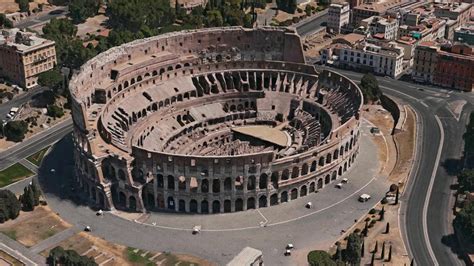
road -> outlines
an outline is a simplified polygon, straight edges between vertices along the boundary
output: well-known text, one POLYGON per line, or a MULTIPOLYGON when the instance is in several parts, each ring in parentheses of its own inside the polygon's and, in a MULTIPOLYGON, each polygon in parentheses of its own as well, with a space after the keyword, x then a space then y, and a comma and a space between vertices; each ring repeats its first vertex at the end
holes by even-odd
MULTIPOLYGON (((429 86, 423 86, 387 78, 378 78, 379 82, 384 93, 398 97, 414 108, 417 113, 421 130, 418 142, 418 155, 415 161, 415 168, 407 189, 402 198, 402 207, 401 211, 402 221, 401 225, 405 241, 408 245, 409 251, 418 265, 463 265, 462 261, 456 254, 456 242, 453 237, 452 220, 453 192, 451 186, 462 155, 463 142, 462 137, 469 114, 473 110, 474 94, 449 91, 429 86), (457 114, 448 106, 454 103, 465 103, 461 113, 457 114)), ((355 80, 360 80, 363 74, 346 71, 336 70, 355 80)))
POLYGON ((38 88, 31 89, 13 98, 12 100, 2 104, 0 104, 0 120, 5 119, 6 116, 9 112, 12 107, 18 107, 27 102, 30 101, 33 96, 46 90, 46 87, 36 87, 38 88))
POLYGON ((327 22, 328 15, 328 11, 327 9, 320 12, 314 16, 308 18, 300 22, 293 26, 296 28, 297 32, 300 36, 305 36, 314 32, 320 28, 324 27, 321 25, 323 22, 327 22))
POLYGON ((41 14, 33 16, 14 24, 15 27, 20 28, 25 28, 34 27, 38 25, 44 24, 46 23, 53 18, 57 18, 62 17, 66 15, 68 11, 68 7, 66 6, 59 6, 52 10, 46 12, 42 12, 41 14))
POLYGON ((28 156, 46 147, 51 145, 57 141, 61 139, 72 131, 72 121, 70 118, 55 125, 48 129, 43 131, 24 141, 19 143, 12 147, 0 153, 0 169, 3 169, 14 163, 15 163, 28 156))

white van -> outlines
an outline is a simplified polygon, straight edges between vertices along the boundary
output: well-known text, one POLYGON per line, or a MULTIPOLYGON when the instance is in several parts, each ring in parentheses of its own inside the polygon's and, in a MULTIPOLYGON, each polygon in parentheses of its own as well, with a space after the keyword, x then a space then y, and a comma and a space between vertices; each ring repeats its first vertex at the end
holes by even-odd
POLYGON ((361 196, 360 194, 359 201, 361 202, 365 202, 369 200, 370 200, 371 196, 368 194, 362 194, 361 196))

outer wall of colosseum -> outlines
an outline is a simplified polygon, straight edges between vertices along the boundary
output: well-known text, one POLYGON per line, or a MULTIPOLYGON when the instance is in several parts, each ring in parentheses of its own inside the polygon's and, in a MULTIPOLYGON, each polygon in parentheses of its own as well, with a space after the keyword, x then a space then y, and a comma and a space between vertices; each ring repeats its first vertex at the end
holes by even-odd
POLYGON ((244 29, 239 27, 230 27, 171 33, 129 43, 102 53, 84 65, 71 81, 75 153, 75 173, 78 184, 89 195, 91 203, 106 209, 123 209, 132 211, 163 210, 198 213, 218 213, 240 211, 277 205, 316 192, 341 177, 353 164, 359 152, 360 109, 363 102, 358 86, 342 75, 327 71, 318 74, 312 66, 305 65, 300 39, 293 30, 277 28, 244 29), (236 133, 236 128, 254 126, 278 130, 279 134, 287 137, 285 144, 268 137, 236 133))

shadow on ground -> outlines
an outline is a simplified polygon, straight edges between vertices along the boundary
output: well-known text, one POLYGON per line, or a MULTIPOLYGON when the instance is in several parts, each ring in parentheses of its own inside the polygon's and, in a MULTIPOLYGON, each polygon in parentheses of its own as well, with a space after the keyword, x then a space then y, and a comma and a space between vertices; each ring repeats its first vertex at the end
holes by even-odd
POLYGON ((53 146, 48 154, 44 159, 38 172, 38 181, 44 193, 49 197, 57 197, 63 200, 67 200, 79 205, 84 205, 87 203, 73 181, 74 168, 72 135, 70 134, 59 141, 53 146))

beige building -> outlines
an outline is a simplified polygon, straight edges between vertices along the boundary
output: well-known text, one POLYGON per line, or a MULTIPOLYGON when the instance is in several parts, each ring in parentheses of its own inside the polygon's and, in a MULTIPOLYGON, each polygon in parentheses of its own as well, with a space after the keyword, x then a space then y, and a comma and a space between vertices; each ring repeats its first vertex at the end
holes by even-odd
POLYGON ((55 66, 57 61, 54 41, 41 38, 32 33, 20 31, 19 29, 12 29, 8 30, 3 30, 0 36, 0 75, 5 77, 24 88, 31 88, 37 85, 38 74, 50 70, 55 66))

